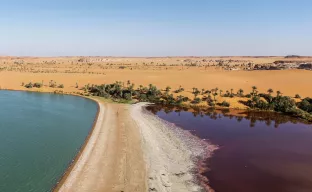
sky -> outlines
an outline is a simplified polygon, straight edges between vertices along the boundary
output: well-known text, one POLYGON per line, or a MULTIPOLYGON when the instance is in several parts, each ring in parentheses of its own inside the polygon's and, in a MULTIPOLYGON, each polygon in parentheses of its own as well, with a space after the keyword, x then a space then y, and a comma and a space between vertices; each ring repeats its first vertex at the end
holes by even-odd
POLYGON ((30 0, 0 0, 0 55, 22 56, 167 56, 255 56, 278 55, 282 56, 291 54, 302 55, 312 55, 312 0, 306 0, 176 0, 30 0))

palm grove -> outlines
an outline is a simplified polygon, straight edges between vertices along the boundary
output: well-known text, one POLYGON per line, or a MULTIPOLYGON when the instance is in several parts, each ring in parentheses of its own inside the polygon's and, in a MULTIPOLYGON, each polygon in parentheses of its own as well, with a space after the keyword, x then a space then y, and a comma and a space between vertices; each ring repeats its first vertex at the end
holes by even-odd
MULTIPOLYGON (((218 88, 208 89, 200 89, 193 87, 192 89, 193 99, 182 95, 181 93, 185 91, 181 86, 177 89, 172 91, 169 86, 162 90, 151 84, 147 86, 140 85, 135 89, 135 85, 128 80, 126 83, 117 81, 115 83, 98 85, 86 85, 82 88, 85 92, 85 95, 97 96, 111 99, 117 102, 128 102, 134 100, 142 102, 148 102, 165 105, 182 106, 193 106, 195 105, 204 107, 203 103, 207 103, 210 108, 221 107, 230 107, 230 103, 225 101, 218 103, 216 97, 218 96, 222 98, 228 97, 231 98, 237 97, 249 99, 246 101, 239 101, 243 104, 254 110, 260 110, 280 112, 293 116, 302 118, 309 121, 312 121, 312 98, 308 98, 301 99, 297 93, 294 97, 301 101, 297 102, 292 98, 288 96, 283 96, 280 91, 276 91, 275 95, 273 89, 268 89, 266 93, 259 93, 257 87, 253 86, 251 92, 246 94, 243 89, 240 89, 235 93, 233 89, 224 91, 218 88), (174 92, 176 96, 171 93, 174 92)), ((79 88, 77 84, 75 88, 79 88)), ((25 85, 25 87, 29 87, 25 85)))

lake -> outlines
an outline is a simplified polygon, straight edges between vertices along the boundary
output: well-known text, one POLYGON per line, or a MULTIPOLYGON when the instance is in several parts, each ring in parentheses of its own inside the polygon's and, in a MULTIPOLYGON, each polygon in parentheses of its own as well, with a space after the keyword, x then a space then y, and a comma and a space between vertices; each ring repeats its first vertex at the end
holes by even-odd
POLYGON ((312 126, 299 121, 293 118, 275 113, 271 113, 232 111, 227 110, 215 112, 209 110, 204 113, 196 111, 192 112, 185 111, 178 109, 170 109, 157 106, 152 106, 147 108, 165 121, 169 121, 203 139, 208 139, 211 143, 219 146, 219 148, 207 162, 210 169, 204 174, 209 180, 209 185, 218 192, 275 192, 279 191, 286 192, 312 192, 312 126))
POLYGON ((0 91, 0 191, 24 192, 27 191, 38 192, 51 191, 63 174, 78 152, 92 128, 97 112, 97 104, 93 101, 83 98, 74 96, 16 91, 0 91))

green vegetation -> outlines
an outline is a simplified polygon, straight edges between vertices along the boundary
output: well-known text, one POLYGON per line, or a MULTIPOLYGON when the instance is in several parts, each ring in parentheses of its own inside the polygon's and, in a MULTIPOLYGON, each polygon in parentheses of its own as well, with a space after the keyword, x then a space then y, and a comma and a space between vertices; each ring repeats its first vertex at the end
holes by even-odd
POLYGON ((35 83, 34 82, 33 87, 40 88, 44 85, 41 83, 35 83))
POLYGON ((308 98, 303 99, 301 102, 296 103, 295 100, 290 97, 286 96, 282 96, 281 92, 279 91, 275 92, 277 93, 276 98, 270 95, 274 92, 269 90, 268 89, 268 94, 260 93, 262 94, 257 94, 253 88, 252 96, 245 104, 251 108, 254 109, 266 110, 271 111, 279 112, 291 115, 292 116, 299 117, 305 119, 309 121, 312 121, 312 99, 308 98))
MULTIPOLYGON (((30 82, 27 84, 26 85, 23 81, 21 85, 25 87, 26 88, 39 88, 43 87, 43 80, 41 83, 37 82, 34 83, 30 82)), ((64 85, 62 84, 57 85, 55 81, 51 80, 49 83, 49 87, 54 88, 64 88, 64 85)))
POLYGON ((301 108, 300 109, 309 113, 312 113, 312 98, 308 98, 310 97, 304 99, 300 102, 299 102, 297 106, 299 107, 297 108, 301 108))
MULTIPOLYGON (((293 97, 301 101, 297 102, 291 97, 282 95, 281 91, 276 91, 276 95, 275 97, 273 89, 268 89, 266 93, 259 93, 257 86, 252 86, 252 91, 248 94, 244 94, 244 90, 240 89, 235 93, 233 89, 227 90, 223 94, 223 90, 216 88, 210 90, 208 89, 199 89, 195 87, 192 88, 193 100, 181 94, 177 95, 171 94, 172 87, 167 86, 163 91, 152 84, 150 84, 146 87, 140 84, 136 89, 134 84, 129 81, 125 83, 117 81, 115 83, 98 85, 86 85, 81 89, 85 91, 84 95, 100 97, 111 101, 123 103, 144 102, 149 102, 163 105, 178 106, 195 106, 205 108, 205 102, 209 108, 222 107, 227 108, 231 106, 230 100, 217 103, 217 99, 216 96, 234 98, 232 97, 247 98, 249 100, 239 100, 239 102, 254 110, 271 111, 279 112, 304 119, 312 122, 312 98, 305 98, 301 100, 298 94, 293 97)), ((34 87, 39 88, 43 86, 43 83, 30 83, 26 84, 22 83, 23 86, 27 88, 32 88, 34 87)), ((57 85, 55 81, 51 80, 49 83, 49 87, 65 88, 63 84, 57 85)), ((181 93, 185 90, 180 85, 179 88, 173 91, 173 93, 181 93)), ((76 88, 78 88, 78 83, 76 83, 76 88)))
POLYGON ((58 88, 64 88, 64 86, 65 85, 62 84, 58 85, 58 88))
POLYGON ((23 87, 29 88, 33 88, 33 85, 30 81, 29 83, 24 85, 24 83, 21 83, 25 86, 23 87))
POLYGON ((57 85, 55 81, 51 80, 49 83, 49 87, 53 88, 57 87, 57 85))
POLYGON ((230 107, 230 103, 229 103, 225 101, 224 101, 219 105, 225 107, 230 107))
POLYGON ((37 88, 41 88, 43 85, 42 83, 37 83, 39 82, 34 83, 30 82, 27 84, 22 83, 22 87, 23 86, 26 88, 33 88, 33 87, 37 88))

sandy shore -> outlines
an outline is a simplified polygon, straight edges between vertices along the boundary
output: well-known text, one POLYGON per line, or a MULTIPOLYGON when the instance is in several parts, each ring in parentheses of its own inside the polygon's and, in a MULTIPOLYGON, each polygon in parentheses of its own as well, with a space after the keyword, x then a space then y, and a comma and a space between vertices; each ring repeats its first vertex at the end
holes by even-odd
POLYGON ((91 136, 84 149, 81 155, 68 175, 64 180, 57 190, 63 192, 77 192, 81 191, 85 192, 94 191, 119 191, 140 192, 147 191, 146 180, 146 172, 141 148, 139 131, 135 127, 132 121, 127 114, 129 106, 117 104, 106 104, 99 102, 99 116, 91 136))
POLYGON ((148 182, 149 191, 168 192, 193 192, 204 191, 204 188, 200 184, 200 182, 194 173, 197 168, 196 162, 203 159, 209 158, 217 147, 207 143, 194 136, 189 132, 177 127, 173 124, 162 120, 145 109, 145 103, 138 103, 140 104, 133 105, 131 111, 131 115, 140 130, 143 150, 147 168, 148 182))
POLYGON ((188 132, 160 119, 144 109, 145 103, 130 105, 99 102, 99 111, 98 118, 92 133, 83 151, 67 175, 56 189, 55 191, 66 192, 86 191, 125 192, 144 192, 148 191, 169 192, 181 192, 202 191, 203 189, 195 173, 197 167, 196 162, 204 158, 208 158, 216 147, 207 143, 202 141, 188 132))

